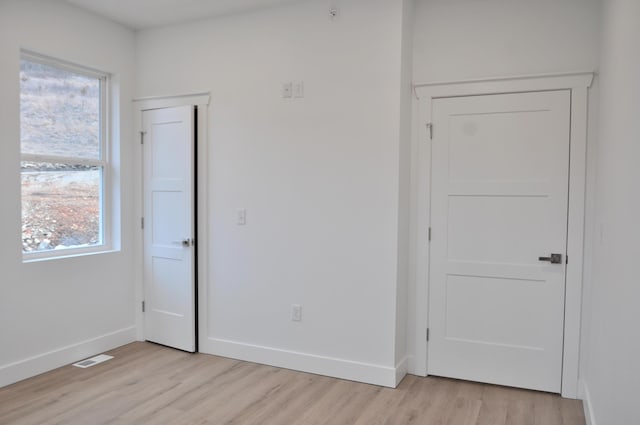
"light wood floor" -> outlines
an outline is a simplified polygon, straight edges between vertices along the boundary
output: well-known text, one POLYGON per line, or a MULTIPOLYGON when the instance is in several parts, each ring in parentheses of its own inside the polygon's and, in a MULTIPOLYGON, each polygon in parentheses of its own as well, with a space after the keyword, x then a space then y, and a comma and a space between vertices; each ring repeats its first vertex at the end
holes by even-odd
POLYGON ((201 354, 192 355, 149 343, 133 343, 109 352, 114 359, 87 369, 68 366, 0 389, 0 424, 76 424, 87 425, 110 424, 147 424, 196 425, 254 424, 293 425, 349 424, 366 425, 383 424, 476 425, 585 425, 581 401, 567 400, 550 394, 440 378, 407 376, 396 390, 201 354))

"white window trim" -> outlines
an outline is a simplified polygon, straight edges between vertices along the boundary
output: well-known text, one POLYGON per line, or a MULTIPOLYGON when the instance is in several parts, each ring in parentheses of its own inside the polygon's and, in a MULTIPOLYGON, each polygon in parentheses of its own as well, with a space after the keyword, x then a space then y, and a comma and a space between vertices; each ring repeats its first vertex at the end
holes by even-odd
POLYGON ((20 161, 35 162, 47 162, 78 165, 96 166, 102 168, 101 195, 101 244, 85 247, 71 247, 57 250, 53 249, 44 251, 22 252, 23 263, 66 258, 102 253, 113 252, 113 195, 111 146, 112 142, 111 131, 111 101, 110 74, 87 67, 27 50, 21 50, 21 58, 34 62, 58 68, 100 80, 100 150, 101 154, 99 159, 20 153, 20 161))

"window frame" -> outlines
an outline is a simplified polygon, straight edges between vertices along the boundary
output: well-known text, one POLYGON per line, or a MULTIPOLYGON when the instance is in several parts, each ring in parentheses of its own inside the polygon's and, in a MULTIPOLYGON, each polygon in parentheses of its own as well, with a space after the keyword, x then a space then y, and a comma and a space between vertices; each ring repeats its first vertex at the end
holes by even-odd
MULTIPOLYGON (((111 74, 60 59, 25 50, 20 50, 20 61, 26 60, 32 62, 53 67, 88 77, 98 79, 100 83, 100 103, 99 122, 100 154, 98 159, 26 153, 22 153, 22 134, 20 138, 20 162, 38 162, 93 166, 101 169, 100 194, 100 227, 101 243, 92 246, 24 252, 20 243, 23 261, 28 262, 79 256, 84 255, 108 252, 113 251, 112 222, 112 204, 113 190, 111 177, 112 173, 111 153, 112 149, 111 126, 111 101, 110 96, 111 74)), ((21 226, 22 224, 22 188, 21 190, 21 226)))

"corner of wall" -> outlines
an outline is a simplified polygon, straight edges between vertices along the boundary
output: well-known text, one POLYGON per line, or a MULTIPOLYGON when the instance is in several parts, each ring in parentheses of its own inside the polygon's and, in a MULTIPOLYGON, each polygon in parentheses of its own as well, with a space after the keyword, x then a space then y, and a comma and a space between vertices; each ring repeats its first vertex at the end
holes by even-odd
POLYGON ((594 414, 593 409, 593 404, 592 404, 588 386, 587 381, 583 380, 580 380, 579 385, 579 397, 583 402, 584 413, 586 425, 597 425, 594 414))
POLYGON ((408 372, 409 357, 408 356, 404 358, 400 361, 400 362, 396 364, 395 370, 396 376, 395 383, 395 387, 397 387, 401 382, 407 374, 408 372))

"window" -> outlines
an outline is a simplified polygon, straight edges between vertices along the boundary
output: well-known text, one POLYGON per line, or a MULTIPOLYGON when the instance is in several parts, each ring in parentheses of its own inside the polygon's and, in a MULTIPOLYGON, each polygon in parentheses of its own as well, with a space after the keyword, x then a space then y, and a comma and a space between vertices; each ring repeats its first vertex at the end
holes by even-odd
POLYGON ((107 222, 105 214, 106 175, 109 171, 106 125, 106 75, 59 61, 24 53, 21 60, 20 77, 20 96, 22 223, 22 249, 26 260, 102 250, 108 246, 105 239, 107 222))

